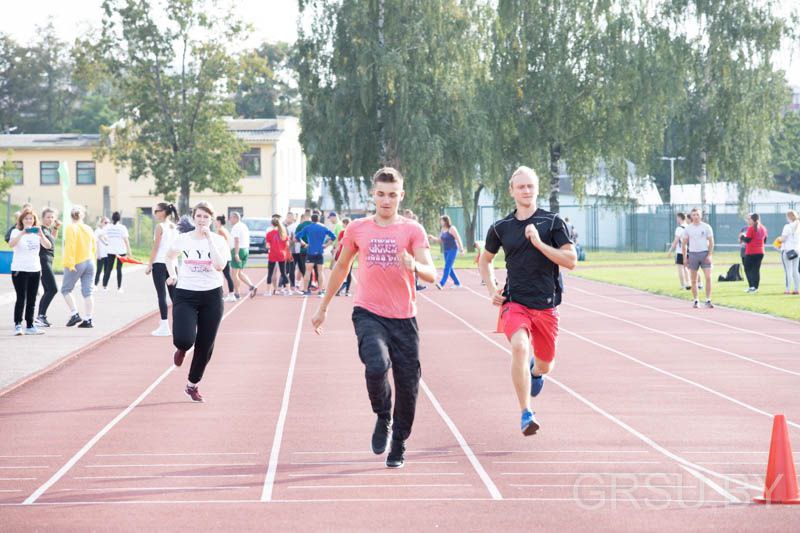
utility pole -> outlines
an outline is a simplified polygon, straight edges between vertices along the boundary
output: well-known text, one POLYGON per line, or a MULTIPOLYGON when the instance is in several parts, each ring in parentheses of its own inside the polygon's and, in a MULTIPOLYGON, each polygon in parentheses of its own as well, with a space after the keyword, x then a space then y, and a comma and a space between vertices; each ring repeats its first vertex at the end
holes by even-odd
POLYGON ((666 160, 670 161, 670 202, 673 203, 671 197, 671 190, 674 185, 674 162, 677 160, 683 161, 686 157, 678 156, 671 157, 669 156, 663 156, 659 158, 666 161, 666 160))

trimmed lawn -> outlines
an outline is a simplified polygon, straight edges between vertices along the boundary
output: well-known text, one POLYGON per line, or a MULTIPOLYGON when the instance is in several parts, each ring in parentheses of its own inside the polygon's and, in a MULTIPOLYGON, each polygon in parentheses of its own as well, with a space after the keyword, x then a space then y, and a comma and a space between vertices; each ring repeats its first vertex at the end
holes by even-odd
MULTIPOLYGON (((635 253, 587 252, 587 261, 580 263, 570 275, 634 288, 691 301, 691 291, 680 290, 674 260, 663 253, 635 253)), ((713 285, 712 299, 716 304, 783 317, 800 321, 800 295, 784 295, 784 275, 777 252, 770 249, 765 256, 761 271, 761 282, 759 292, 754 294, 745 294, 746 282, 717 282, 717 276, 725 274, 730 265, 739 262, 738 253, 726 252, 714 254, 713 285)))

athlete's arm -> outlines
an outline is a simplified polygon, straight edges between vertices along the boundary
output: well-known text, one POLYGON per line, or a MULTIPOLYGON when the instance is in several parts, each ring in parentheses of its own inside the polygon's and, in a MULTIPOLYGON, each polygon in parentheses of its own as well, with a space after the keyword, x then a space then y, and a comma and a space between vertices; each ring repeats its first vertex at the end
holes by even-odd
POLYGON ((671 254, 673 250, 677 250, 677 248, 679 244, 680 237, 676 236, 673 241, 668 250, 667 253, 668 257, 671 254))
POLYGON ((312 317, 312 323, 315 333, 321 334, 322 330, 322 325, 326 318, 327 308, 332 298, 338 291, 350 271, 353 262, 358 251, 348 246, 343 248, 338 260, 335 263, 328 280, 325 294, 321 303, 317 310, 312 317))
POLYGON ((449 230, 449 233, 455 238, 458 248, 462 254, 463 252, 464 254, 464 247, 457 229, 456 230, 455 226, 451 226, 449 230))
POLYGON ((484 248, 480 255, 478 263, 480 274, 489 292, 489 296, 494 305, 501 305, 504 299, 499 288, 498 288, 495 277, 493 261, 496 254, 489 252, 484 248))
POLYGON ((525 230, 525 235, 537 249, 541 252, 551 261, 561 267, 571 270, 577 266, 577 253, 573 243, 567 243, 558 248, 553 247, 543 242, 541 239, 538 231, 533 224, 529 224, 525 230))
POLYGON ((178 256, 180 252, 177 250, 168 250, 166 264, 168 274, 168 278, 166 282, 169 285, 173 285, 177 282, 176 265, 178 256))
POLYGON ((155 260, 161 242, 163 229, 160 224, 156 226, 154 242, 152 247, 150 256, 149 263, 146 269, 146 274, 150 274, 152 270, 152 266, 155 260))
POLYGON ((419 278, 427 282, 432 283, 436 282, 436 268, 433 263, 429 248, 425 247, 422 247, 414 249, 413 262, 412 266, 409 270, 416 272, 419 278))
POLYGON ((715 244, 714 241, 713 235, 712 235, 708 237, 708 255, 709 261, 712 256, 714 249, 715 244))

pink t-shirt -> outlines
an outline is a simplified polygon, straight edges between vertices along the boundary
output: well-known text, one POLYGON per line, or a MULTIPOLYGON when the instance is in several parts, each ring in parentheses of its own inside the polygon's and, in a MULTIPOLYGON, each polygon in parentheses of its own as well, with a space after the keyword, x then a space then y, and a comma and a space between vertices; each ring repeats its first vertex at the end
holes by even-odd
POLYGON ((415 249, 429 248, 426 234, 421 225, 414 221, 399 216, 397 223, 385 227, 378 225, 371 216, 350 222, 345 232, 342 247, 358 252, 357 284, 354 306, 361 307, 382 317, 400 319, 410 318, 416 316, 416 287, 414 273, 402 267, 397 254, 405 250, 413 255, 415 249))

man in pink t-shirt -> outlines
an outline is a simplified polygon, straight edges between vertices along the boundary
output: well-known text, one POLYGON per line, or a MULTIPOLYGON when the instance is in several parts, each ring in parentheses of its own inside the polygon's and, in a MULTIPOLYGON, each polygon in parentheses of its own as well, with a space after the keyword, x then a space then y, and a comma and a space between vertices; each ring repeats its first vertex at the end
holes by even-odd
POLYGON ((414 417, 420 377, 419 338, 416 320, 416 298, 415 275, 431 284, 435 281, 436 271, 431 258, 426 232, 421 225, 398 214, 398 207, 404 196, 402 175, 394 168, 386 167, 376 171, 372 181, 372 194, 376 209, 375 215, 351 222, 345 232, 340 255, 330 276, 328 289, 320 306, 312 318, 315 332, 319 334, 327 313, 327 307, 346 277, 357 253, 359 257, 358 280, 352 318, 358 342, 360 359, 364 365, 367 388, 372 407, 377 417, 372 436, 372 449, 375 454, 382 454, 387 446, 390 426, 392 430, 392 442, 385 466, 400 469, 404 464, 405 441, 410 435, 414 417), (388 371, 392 367, 396 392, 393 414, 388 371))

